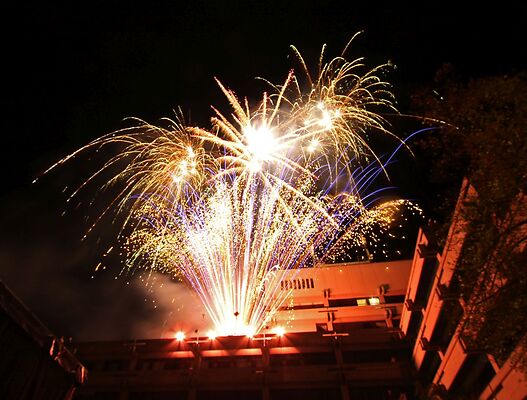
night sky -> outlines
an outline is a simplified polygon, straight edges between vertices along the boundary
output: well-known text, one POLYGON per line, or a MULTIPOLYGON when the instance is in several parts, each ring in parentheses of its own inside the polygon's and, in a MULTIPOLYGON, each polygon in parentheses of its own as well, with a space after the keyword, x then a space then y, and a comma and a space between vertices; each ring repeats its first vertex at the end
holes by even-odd
MULTIPOLYGON (((365 57, 370 67, 389 61, 397 66, 388 77, 402 110, 414 88, 431 81, 438 66, 449 61, 466 77, 507 74, 526 69, 525 34, 526 7, 521 2, 465 5, 461 10, 458 3, 430 2, 411 7, 395 2, 307 1, 255 2, 247 1, 217 2, 193 1, 160 6, 132 3, 121 9, 109 1, 99 8, 69 9, 41 4, 6 7, 2 39, 3 71, 2 186, 0 194, 0 277, 54 333, 80 340, 157 337, 178 326, 189 330, 200 324, 201 308, 184 302, 189 295, 183 288, 168 281, 154 293, 148 293, 136 278, 118 277, 119 265, 92 276, 94 267, 112 237, 112 227, 101 227, 84 241, 80 241, 96 211, 83 204, 66 204, 62 188, 76 185, 91 169, 88 160, 69 164, 44 177, 41 173, 57 160, 97 137, 126 125, 125 117, 137 117, 156 124, 162 117, 173 117, 178 106, 193 124, 208 127, 212 104, 229 109, 213 77, 252 101, 258 100, 264 87, 255 77, 260 76, 280 84, 294 64, 289 46, 294 43, 310 65, 315 65, 324 42, 328 45, 327 56, 337 56, 356 31, 365 30, 349 51, 350 58, 365 57)), ((408 174, 398 171, 397 176, 413 176, 401 183, 401 195, 419 200, 420 174, 411 174, 412 160, 400 164, 410 169, 408 174)))

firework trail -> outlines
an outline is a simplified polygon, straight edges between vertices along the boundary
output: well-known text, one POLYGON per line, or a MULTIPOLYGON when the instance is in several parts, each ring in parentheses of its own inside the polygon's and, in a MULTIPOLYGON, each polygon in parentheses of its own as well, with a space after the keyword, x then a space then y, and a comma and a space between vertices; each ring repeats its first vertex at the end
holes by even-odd
POLYGON ((364 135, 373 130, 388 134, 384 121, 374 110, 384 107, 393 110, 390 86, 378 77, 386 65, 365 71, 362 58, 349 62, 342 56, 324 63, 324 48, 321 54, 316 78, 312 77, 298 51, 293 48, 301 66, 302 82, 292 70, 282 85, 269 84, 270 90, 255 107, 239 100, 233 92, 217 81, 232 109, 228 116, 216 109, 210 129, 185 125, 182 118, 167 121, 164 128, 139 121, 132 127, 103 136, 66 157, 50 169, 75 157, 82 152, 118 144, 123 150, 111 158, 73 193, 72 197, 102 174, 118 169, 106 186, 119 184, 120 191, 104 212, 125 216, 119 239, 124 250, 127 270, 138 268, 170 274, 185 282, 196 292, 219 334, 251 334, 262 330, 289 295, 280 288, 280 271, 313 266, 333 259, 353 246, 361 246, 372 227, 387 229, 396 210, 409 203, 401 200, 377 203, 375 193, 368 193, 368 189, 377 176, 384 173, 384 164, 369 147, 364 135))

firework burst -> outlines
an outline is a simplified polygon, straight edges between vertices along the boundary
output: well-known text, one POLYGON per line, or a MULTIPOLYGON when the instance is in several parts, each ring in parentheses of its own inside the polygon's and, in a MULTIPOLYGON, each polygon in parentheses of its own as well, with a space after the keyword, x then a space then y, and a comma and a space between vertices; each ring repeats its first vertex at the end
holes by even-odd
POLYGON ((219 334, 257 333, 266 325, 289 295, 280 288, 280 271, 314 266, 332 259, 351 245, 361 246, 371 227, 388 228, 394 212, 407 203, 401 200, 379 203, 368 197, 368 187, 378 175, 384 173, 384 164, 367 145, 365 134, 373 130, 388 134, 383 120, 375 111, 380 106, 393 110, 390 88, 379 76, 384 66, 365 71, 362 58, 349 62, 342 56, 324 63, 324 48, 321 53, 316 79, 312 77, 298 51, 293 48, 301 67, 302 84, 293 70, 281 85, 269 84, 270 89, 256 106, 249 105, 247 100, 240 101, 235 93, 217 81, 232 109, 228 116, 216 109, 210 129, 185 125, 182 118, 167 121, 164 128, 140 121, 135 126, 99 138, 65 158, 50 169, 88 150, 118 144, 123 150, 111 158, 71 196, 104 173, 119 168, 106 185, 119 184, 119 193, 102 214, 110 212, 126 215, 119 238, 124 247, 127 271, 140 268, 172 275, 185 282, 196 292, 219 334))

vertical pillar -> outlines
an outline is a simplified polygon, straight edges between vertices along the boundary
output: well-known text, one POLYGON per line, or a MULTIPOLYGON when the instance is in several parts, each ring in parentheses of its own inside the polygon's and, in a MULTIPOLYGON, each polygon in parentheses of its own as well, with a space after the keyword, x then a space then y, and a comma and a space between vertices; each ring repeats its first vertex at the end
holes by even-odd
POLYGON ((187 396, 187 400, 196 400, 197 395, 196 392, 196 388, 194 387, 190 387, 187 396))
POLYGON ((269 386, 267 380, 267 375, 270 363, 270 359, 269 348, 265 345, 261 347, 262 355, 262 370, 263 374, 262 379, 262 400, 271 400, 269 386))
POLYGON ((341 383, 340 387, 341 395, 341 400, 350 400, 350 397, 348 388, 346 384, 345 383, 341 383))
POLYGON ((270 391, 268 386, 265 382, 264 385, 262 388, 262 400, 269 400, 271 399, 270 395, 270 391))
POLYGON ((340 384, 341 400, 350 400, 349 391, 347 386, 343 369, 344 364, 341 346, 341 342, 339 337, 335 336, 335 340, 333 340, 333 349, 338 369, 338 377, 340 384))

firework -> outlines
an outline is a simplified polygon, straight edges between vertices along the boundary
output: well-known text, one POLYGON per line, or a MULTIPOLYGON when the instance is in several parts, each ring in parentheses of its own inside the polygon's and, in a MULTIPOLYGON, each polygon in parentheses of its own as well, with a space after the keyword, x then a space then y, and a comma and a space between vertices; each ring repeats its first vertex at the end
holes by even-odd
POLYGON ((104 173, 119 168, 106 185, 119 185, 120 191, 103 214, 110 212, 125 215, 119 238, 124 249, 126 270, 144 269, 172 275, 188 284, 197 294, 219 334, 253 334, 263 329, 290 293, 280 290, 280 271, 314 266, 332 259, 353 246, 361 246, 372 227, 388 228, 394 212, 408 202, 400 200, 380 203, 374 201, 375 193, 368 193, 368 188, 378 175, 384 173, 384 164, 367 145, 365 134, 374 130, 389 134, 381 117, 372 110, 381 106, 393 109, 389 86, 378 76, 384 66, 365 71, 361 58, 350 62, 342 56, 325 63, 322 51, 315 80, 300 55, 293 47, 301 66, 301 80, 292 70, 281 85, 269 84, 270 89, 256 106, 241 100, 218 80, 219 88, 225 95, 232 109, 228 116, 216 109, 210 129, 185 125, 182 118, 167 121, 164 128, 140 121, 133 127, 101 137, 60 161, 56 166, 88 150, 118 144, 123 150, 111 158, 71 196, 104 173))

